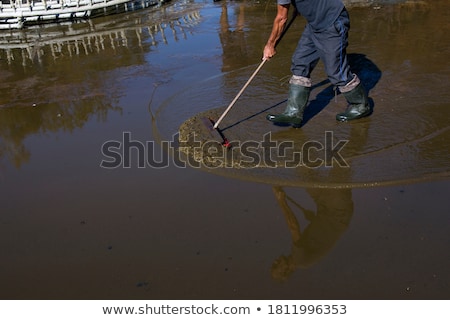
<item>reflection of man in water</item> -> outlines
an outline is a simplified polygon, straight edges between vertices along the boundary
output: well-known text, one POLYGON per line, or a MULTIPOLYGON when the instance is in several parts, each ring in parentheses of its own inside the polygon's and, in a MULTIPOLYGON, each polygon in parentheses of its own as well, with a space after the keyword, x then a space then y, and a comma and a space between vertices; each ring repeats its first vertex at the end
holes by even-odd
POLYGON ((306 190, 315 202, 317 207, 316 212, 310 210, 306 210, 289 197, 281 187, 273 187, 276 198, 284 213, 292 238, 292 244, 291 253, 286 256, 283 255, 274 261, 271 272, 273 278, 280 280, 285 280, 298 268, 307 268, 318 262, 322 258, 330 251, 349 225, 353 212, 353 205, 351 189, 329 189, 311 188, 306 190), (288 200, 298 207, 302 211, 305 218, 309 223, 303 231, 301 229, 297 219, 288 203, 288 200))

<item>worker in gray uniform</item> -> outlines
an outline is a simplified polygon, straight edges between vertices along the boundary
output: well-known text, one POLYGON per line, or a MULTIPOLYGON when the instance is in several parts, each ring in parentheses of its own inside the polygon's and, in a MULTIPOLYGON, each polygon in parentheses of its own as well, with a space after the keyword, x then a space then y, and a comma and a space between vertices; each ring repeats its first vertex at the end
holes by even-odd
POLYGON ((341 0, 291 0, 277 0, 277 12, 271 33, 263 51, 263 60, 268 60, 276 54, 275 45, 279 39, 286 25, 290 6, 294 4, 298 12, 307 20, 307 24, 298 43, 297 47, 292 57, 291 75, 287 105, 284 112, 280 114, 267 114, 267 119, 277 125, 290 125, 294 127, 300 127, 302 123, 304 110, 308 102, 311 89, 311 73, 320 59, 323 61, 327 75, 330 81, 345 97, 349 104, 345 111, 336 115, 337 121, 348 121, 368 116, 371 112, 366 91, 357 75, 352 73, 349 66, 346 51, 348 43, 348 32, 350 25, 349 15, 341 0))

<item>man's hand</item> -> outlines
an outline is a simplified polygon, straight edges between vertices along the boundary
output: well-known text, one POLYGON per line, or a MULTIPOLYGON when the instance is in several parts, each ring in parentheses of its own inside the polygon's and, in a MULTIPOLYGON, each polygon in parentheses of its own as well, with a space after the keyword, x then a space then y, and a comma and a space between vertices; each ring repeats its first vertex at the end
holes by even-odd
POLYGON ((273 57, 276 53, 275 47, 268 45, 267 44, 264 48, 262 60, 268 60, 273 57))
POLYGON ((289 4, 284 5, 277 5, 277 14, 275 18, 274 18, 272 30, 268 40, 264 48, 262 60, 268 60, 276 54, 275 46, 281 35, 287 22, 288 18, 289 4))

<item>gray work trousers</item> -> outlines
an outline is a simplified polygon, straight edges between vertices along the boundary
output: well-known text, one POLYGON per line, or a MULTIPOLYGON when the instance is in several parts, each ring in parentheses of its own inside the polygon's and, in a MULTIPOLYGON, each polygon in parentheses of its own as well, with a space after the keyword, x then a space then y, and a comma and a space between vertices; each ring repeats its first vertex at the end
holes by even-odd
POLYGON ((326 29, 319 32, 313 30, 309 24, 307 24, 300 39, 296 49, 292 57, 292 61, 291 70, 293 75, 309 78, 311 77, 311 73, 320 59, 324 64, 326 73, 331 83, 336 86, 344 86, 352 80, 354 76, 349 67, 346 53, 346 49, 348 44, 348 31, 350 26, 350 22, 348 13, 345 8, 336 20, 326 29))

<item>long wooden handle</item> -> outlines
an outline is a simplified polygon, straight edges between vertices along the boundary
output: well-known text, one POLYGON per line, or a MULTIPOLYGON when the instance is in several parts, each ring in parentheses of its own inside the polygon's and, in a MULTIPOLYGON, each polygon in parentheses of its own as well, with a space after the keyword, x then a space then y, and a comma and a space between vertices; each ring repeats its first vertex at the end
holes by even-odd
MULTIPOLYGON (((214 125, 213 128, 216 130, 220 123, 226 115, 231 109, 235 103, 239 98, 253 79, 262 67, 267 60, 267 59, 262 60, 262 61, 254 72, 236 96, 223 113, 214 125)), ((291 19, 283 31, 275 46, 279 43, 281 39, 287 31, 295 19, 298 13, 295 9, 294 11, 291 19)))
POLYGON ((215 130, 219 125, 220 123, 226 115, 231 109, 235 103, 239 98, 253 79, 262 67, 267 60, 266 59, 262 60, 262 61, 254 72, 233 100, 222 114, 218 120, 216 122, 213 127, 215 130))

